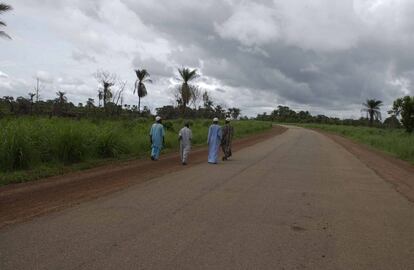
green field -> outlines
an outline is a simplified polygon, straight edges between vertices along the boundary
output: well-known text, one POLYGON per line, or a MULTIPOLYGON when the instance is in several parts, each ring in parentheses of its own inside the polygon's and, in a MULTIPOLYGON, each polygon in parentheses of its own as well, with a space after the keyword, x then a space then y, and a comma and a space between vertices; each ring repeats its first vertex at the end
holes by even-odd
POLYGON ((336 125, 310 124, 301 124, 298 126, 309 128, 314 128, 342 135, 360 143, 368 145, 388 153, 399 158, 410 162, 414 164, 414 135, 408 133, 401 129, 386 129, 363 127, 336 125))
MULTIPOLYGON (((124 120, 76 120, 57 118, 52 119, 36 117, 24 117, 20 118, 0 119, 0 185, 11 183, 22 182, 59 174, 70 171, 83 169, 118 160, 124 160, 144 157, 149 155, 150 146, 148 133, 152 122, 146 119, 124 120)), ((270 123, 255 121, 234 121, 235 136, 239 138, 253 133, 263 131, 271 127, 270 123)), ((166 148, 163 152, 178 149, 178 131, 183 125, 183 120, 164 121, 166 129, 166 148)), ((210 120, 196 120, 191 122, 191 127, 193 131, 193 145, 205 145, 210 120)))

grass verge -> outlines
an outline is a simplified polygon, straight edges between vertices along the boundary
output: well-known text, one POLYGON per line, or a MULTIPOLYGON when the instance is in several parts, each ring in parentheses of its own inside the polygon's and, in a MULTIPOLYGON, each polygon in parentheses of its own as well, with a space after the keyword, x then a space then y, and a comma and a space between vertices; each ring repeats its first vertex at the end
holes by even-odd
POLYGON ((325 131, 342 135, 355 141, 372 147, 390 154, 396 157, 407 161, 414 165, 414 135, 408 133, 401 129, 385 129, 365 127, 346 126, 338 125, 308 124, 299 124, 300 127, 319 129, 325 131))
MULTIPOLYGON (((150 150, 149 138, 148 134, 152 121, 146 119, 124 120, 76 120, 56 118, 52 119, 37 117, 24 117, 18 118, 0 119, 0 185, 30 181, 51 176, 94 167, 114 162, 142 158, 148 155, 150 150)), ((239 138, 270 129, 271 123, 256 121, 232 121, 235 129, 235 137, 239 138)), ((183 125, 184 119, 163 122, 166 129, 165 146, 164 152, 173 151, 178 148, 178 132, 183 125)), ((205 145, 210 120, 193 120, 191 124, 193 135, 193 144, 198 146, 205 145)))

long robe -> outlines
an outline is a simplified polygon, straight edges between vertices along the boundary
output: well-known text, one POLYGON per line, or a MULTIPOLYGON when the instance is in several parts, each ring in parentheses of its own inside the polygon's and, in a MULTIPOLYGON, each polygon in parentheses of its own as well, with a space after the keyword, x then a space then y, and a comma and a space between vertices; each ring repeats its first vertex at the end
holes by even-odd
POLYGON ((180 145, 180 150, 181 162, 183 163, 187 163, 189 154, 191 149, 192 131, 188 127, 184 127, 179 131, 180 145))
POLYGON ((233 126, 229 125, 231 124, 227 124, 223 126, 222 131, 222 137, 221 144, 224 155, 224 159, 226 159, 232 156, 231 145, 232 147, 232 140, 234 131, 233 126))
POLYGON ((151 128, 150 133, 150 134, 152 141, 151 157, 152 157, 156 160, 158 160, 160 155, 161 150, 163 145, 163 139, 165 134, 164 129, 162 124, 158 123, 154 123, 151 128))
POLYGON ((219 148, 220 146, 222 134, 220 125, 214 124, 209 127, 208 137, 207 142, 209 147, 208 162, 211 163, 217 163, 218 161, 219 148))

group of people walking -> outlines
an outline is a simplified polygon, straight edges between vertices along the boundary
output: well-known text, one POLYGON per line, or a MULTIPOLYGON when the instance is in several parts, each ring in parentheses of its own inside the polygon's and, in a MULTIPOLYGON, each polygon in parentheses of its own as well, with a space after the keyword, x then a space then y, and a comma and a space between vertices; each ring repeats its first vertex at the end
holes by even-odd
MULTIPOLYGON (((220 147, 222 148, 223 154, 222 160, 225 161, 232 156, 232 151, 231 151, 234 128, 230 123, 231 119, 226 117, 225 124, 222 128, 219 124, 219 119, 214 117, 212 125, 209 128, 207 139, 208 149, 208 163, 213 164, 218 164, 220 147)), ((159 159, 160 153, 165 141, 165 133, 161 116, 155 118, 156 122, 152 126, 150 131, 151 155, 151 159, 155 161, 159 159)), ((178 134, 178 139, 180 143, 180 155, 182 164, 187 165, 192 142, 192 132, 190 128, 190 123, 186 122, 178 134)))

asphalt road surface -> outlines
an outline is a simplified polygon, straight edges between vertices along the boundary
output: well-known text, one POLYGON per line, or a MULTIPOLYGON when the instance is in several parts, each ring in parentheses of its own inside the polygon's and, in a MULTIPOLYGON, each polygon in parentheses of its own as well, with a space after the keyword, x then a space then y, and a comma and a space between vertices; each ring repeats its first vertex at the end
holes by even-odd
POLYGON ((27 222, 6 227, 0 230, 0 269, 234 269, 414 269, 414 204, 394 190, 393 186, 385 181, 346 150, 326 137, 313 131, 297 128, 291 128, 285 133, 239 151, 234 154, 233 160, 217 165, 202 164, 169 174, 92 201, 65 210, 40 217, 27 222))

